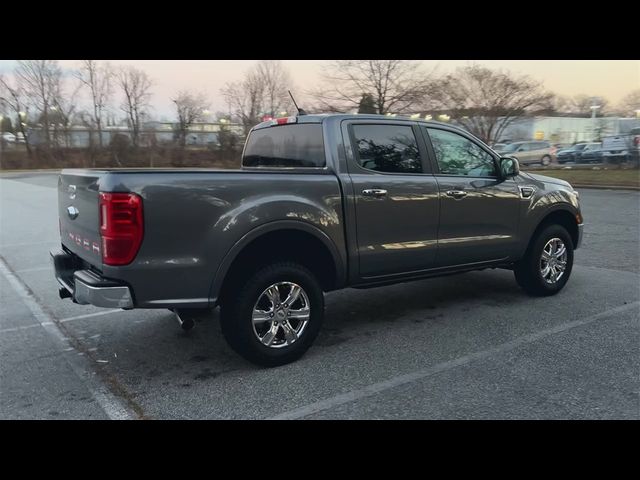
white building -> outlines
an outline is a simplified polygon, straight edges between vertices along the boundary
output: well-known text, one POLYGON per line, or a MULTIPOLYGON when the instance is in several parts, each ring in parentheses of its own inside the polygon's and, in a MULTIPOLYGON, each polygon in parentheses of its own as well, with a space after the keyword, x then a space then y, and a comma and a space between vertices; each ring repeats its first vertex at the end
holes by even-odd
MULTIPOLYGON (((242 125, 224 122, 202 122, 192 124, 188 131, 186 139, 187 145, 209 146, 218 144, 218 133, 221 128, 226 128, 230 131, 242 137, 244 131, 242 125)), ((142 124, 140 132, 140 142, 143 146, 155 144, 170 144, 176 141, 177 132, 175 123, 169 122, 150 121, 142 124)), ((88 127, 75 125, 66 129, 58 128, 56 132, 59 144, 74 148, 89 148, 91 137, 98 144, 97 131, 91 131, 88 127)), ((132 131, 128 126, 106 126, 101 130, 102 144, 107 147, 116 135, 123 135, 131 139, 132 131)), ((28 128, 29 144, 36 145, 44 143, 44 135, 41 128, 28 128)))
POLYGON ((540 140, 545 140, 555 143, 570 143, 586 141, 596 141, 604 136, 624 133, 635 127, 640 127, 640 119, 615 117, 586 118, 570 117, 532 117, 519 119, 506 128, 499 141, 540 140))

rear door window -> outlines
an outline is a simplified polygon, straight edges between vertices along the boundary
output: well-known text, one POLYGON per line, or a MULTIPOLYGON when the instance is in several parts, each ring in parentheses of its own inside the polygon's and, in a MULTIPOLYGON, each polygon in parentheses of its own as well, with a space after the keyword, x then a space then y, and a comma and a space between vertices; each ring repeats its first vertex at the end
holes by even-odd
POLYGON ((322 129, 322 124, 295 124, 269 127, 252 131, 248 138, 244 153, 242 165, 246 167, 263 167, 316 168, 325 166, 325 158, 322 129))
POLYGON ((421 159, 415 135, 412 127, 408 125, 374 124, 355 124, 352 128, 356 147, 358 164, 363 168, 380 172, 397 173, 422 173, 423 171, 421 159))

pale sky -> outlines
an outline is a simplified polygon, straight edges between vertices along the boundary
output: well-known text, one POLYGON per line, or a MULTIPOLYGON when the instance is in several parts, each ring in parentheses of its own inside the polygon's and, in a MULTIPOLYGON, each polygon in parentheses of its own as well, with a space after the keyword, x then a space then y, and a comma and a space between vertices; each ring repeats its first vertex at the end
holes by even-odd
MULTIPOLYGON (((640 88, 640 61, 604 60, 441 60, 435 61, 428 60, 422 62, 427 70, 436 67, 440 73, 446 73, 471 62, 530 76, 537 80, 542 81, 547 89, 562 95, 586 94, 605 97, 614 105, 632 90, 640 88)), ((110 60, 113 65, 130 64, 145 69, 154 81, 152 105, 154 116, 172 118, 173 112, 169 98, 179 89, 201 90, 208 95, 212 103, 211 112, 227 110, 219 91, 226 82, 239 80, 245 71, 254 64, 255 60, 110 60)), ((304 108, 304 90, 312 89, 319 82, 319 75, 325 62, 320 60, 286 60, 282 63, 289 69, 294 83, 291 89, 295 94, 299 104, 304 108)), ((14 60, 0 60, 0 73, 9 73, 15 65, 14 60)), ((67 69, 77 68, 79 61, 61 60, 61 65, 67 69)))

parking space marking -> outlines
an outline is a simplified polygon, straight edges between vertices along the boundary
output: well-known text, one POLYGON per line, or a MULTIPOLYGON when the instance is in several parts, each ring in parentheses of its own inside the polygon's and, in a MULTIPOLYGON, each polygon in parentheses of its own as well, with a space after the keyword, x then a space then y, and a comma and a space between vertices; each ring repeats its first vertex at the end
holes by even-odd
POLYGON ((27 246, 36 245, 55 245, 59 244, 59 239, 55 239, 50 241, 30 242, 25 242, 9 244, 2 244, 1 243, 0 248, 11 247, 27 246))
MULTIPOLYGON (((83 356, 69 353, 65 353, 65 358, 72 370, 83 383, 110 419, 133 419, 137 416, 113 393, 99 381, 88 360, 83 356)), ((67 352, 74 345, 49 314, 45 312, 36 300, 34 295, 18 276, 13 273, 4 258, 0 255, 0 272, 8 281, 18 296, 28 308, 34 317, 59 346, 60 351, 67 352)))
POLYGON ((53 272, 53 267, 52 265, 48 265, 46 266, 29 268, 18 270, 16 270, 16 273, 23 273, 41 271, 49 270, 53 272))
POLYGON ((355 390, 319 401, 305 406, 281 413, 267 419, 274 420, 299 419, 348 403, 364 398, 369 397, 390 389, 426 378, 439 373, 505 352, 512 350, 518 347, 532 343, 550 336, 570 330, 577 327, 583 326, 616 314, 640 308, 640 301, 637 301, 617 307, 586 317, 582 319, 564 323, 548 329, 522 336, 493 348, 463 356, 419 371, 399 376, 355 390))
MULTIPOLYGON (((114 310, 109 310, 65 318, 58 320, 59 323, 64 323, 77 320, 89 318, 106 315, 119 312, 124 311, 123 309, 112 309, 114 310)), ((31 325, 22 326, 5 328, 6 329, 0 329, 0 334, 7 333, 29 329, 42 326, 54 325, 54 322, 45 322, 31 325)))
MULTIPOLYGON (((13 332, 31 329, 34 328, 44 326, 44 324, 40 323, 28 325, 25 326, 11 327, 3 329, 0 329, 0 334, 13 332)), ((52 322, 46 322, 46 325, 52 324, 52 322)))
POLYGON ((64 323, 76 320, 84 319, 94 317, 106 315, 110 314, 125 311, 122 309, 111 309, 108 310, 81 315, 70 317, 59 320, 60 323, 64 323))

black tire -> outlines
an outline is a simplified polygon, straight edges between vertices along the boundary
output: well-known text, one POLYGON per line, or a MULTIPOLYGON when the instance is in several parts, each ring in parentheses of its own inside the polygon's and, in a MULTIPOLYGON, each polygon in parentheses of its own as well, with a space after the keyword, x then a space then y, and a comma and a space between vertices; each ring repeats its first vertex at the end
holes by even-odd
POLYGON ((541 161, 541 165, 543 166, 547 166, 551 164, 551 157, 547 155, 546 155, 542 157, 541 161))
POLYGON ((532 241, 523 259, 522 259, 514 265, 514 272, 516 280, 520 287, 529 294, 535 296, 547 296, 556 294, 564 287, 570 276, 572 269, 574 257, 574 246, 571 237, 565 228, 561 225, 553 224, 542 229, 532 241), (542 253, 546 244, 553 238, 558 238, 562 240, 566 248, 567 254, 565 270, 559 280, 554 283, 548 283, 543 277, 540 269, 542 253))
MULTIPOLYGON (((227 295, 221 303, 220 318, 223 334, 234 351, 249 361, 261 366, 274 367, 292 362, 300 358, 310 347, 320 331, 324 315, 324 297, 319 283, 313 274, 302 265, 288 261, 280 261, 260 268, 230 289, 232 293, 227 295), (279 282, 291 282, 300 286, 308 296, 310 312, 309 320, 297 340, 280 348, 274 348, 262 344, 254 331, 252 316, 253 308, 265 289, 279 282)), ((285 333, 279 330, 281 335, 285 333)))

